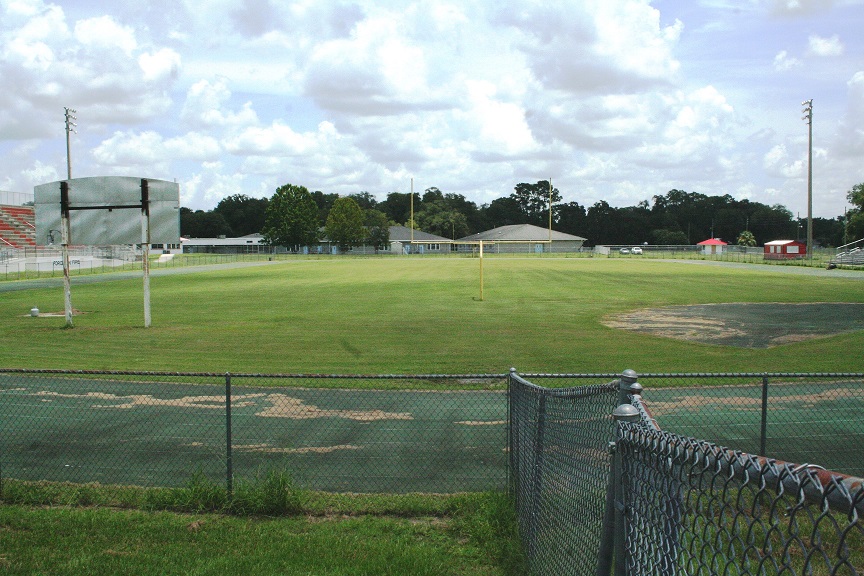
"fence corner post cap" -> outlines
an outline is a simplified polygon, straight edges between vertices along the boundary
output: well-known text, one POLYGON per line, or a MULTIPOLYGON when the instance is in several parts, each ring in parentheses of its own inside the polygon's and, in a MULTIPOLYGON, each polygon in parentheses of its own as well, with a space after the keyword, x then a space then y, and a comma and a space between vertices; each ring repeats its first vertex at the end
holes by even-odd
POLYGON ((626 381, 629 383, 636 382, 638 378, 637 373, 631 369, 627 369, 622 372, 621 378, 622 382, 626 381))
POLYGON ((510 374, 516 374, 517 372, 516 368, 515 367, 511 367, 509 370, 510 374))
POLYGON ((634 422, 640 420, 640 414, 637 408, 629 404, 620 404, 613 412, 613 418, 616 420, 621 420, 630 422, 634 422))

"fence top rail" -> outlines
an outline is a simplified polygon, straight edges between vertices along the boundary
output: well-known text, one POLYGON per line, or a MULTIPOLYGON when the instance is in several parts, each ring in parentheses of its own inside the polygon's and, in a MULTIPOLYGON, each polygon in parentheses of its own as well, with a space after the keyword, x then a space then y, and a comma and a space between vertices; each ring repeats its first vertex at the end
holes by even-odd
POLYGON ((670 464, 689 465, 693 467, 688 476, 696 474, 695 468, 716 473, 723 472, 745 481, 752 481, 760 477, 766 484, 793 491, 799 491, 809 501, 816 503, 827 501, 831 507, 844 513, 854 510, 860 515, 864 515, 864 479, 826 470, 818 465, 792 463, 729 449, 709 442, 686 437, 649 427, 642 423, 621 422, 623 429, 622 441, 645 447, 650 452, 661 453, 669 457, 670 464))
POLYGON ((175 377, 212 377, 290 379, 354 379, 401 380, 405 379, 422 380, 456 379, 465 380, 480 380, 503 379, 507 377, 507 373, 447 374, 330 374, 308 373, 245 373, 223 372, 192 372, 170 371, 125 371, 50 369, 0 368, 0 374, 44 374, 67 375, 144 376, 175 377))
MULTIPOLYGON (((52 374, 85 375, 150 376, 202 377, 266 378, 287 379, 408 379, 425 380, 448 379, 505 379, 509 373, 430 374, 334 374, 312 373, 250 373, 175 371, 105 370, 41 369, 31 368, 0 368, 0 374, 52 374)), ((850 378, 864 378, 864 372, 820 372, 816 373, 796 372, 758 372, 724 373, 695 372, 693 373, 639 373, 638 378, 643 379, 726 378, 829 378, 837 377, 850 378)), ((616 380, 621 377, 620 373, 517 373, 510 371, 523 383, 530 386, 536 386, 527 379, 583 379, 616 380)))
MULTIPOLYGON (((798 372, 758 372, 724 373, 695 372, 691 373, 638 373, 639 379, 702 378, 778 378, 801 377, 805 378, 824 377, 843 377, 864 378, 864 372, 820 372, 816 373, 798 372)), ((607 373, 599 373, 595 374, 581 373, 520 373, 520 377, 534 379, 554 379, 558 378, 565 379, 618 378, 621 374, 607 373)))
POLYGON ((541 393, 547 396, 558 397, 567 397, 590 396, 600 394, 608 393, 612 391, 618 392, 618 380, 606 383, 588 386, 561 388, 548 388, 537 385, 530 382, 515 372, 511 372, 510 377, 521 385, 536 393, 541 393))

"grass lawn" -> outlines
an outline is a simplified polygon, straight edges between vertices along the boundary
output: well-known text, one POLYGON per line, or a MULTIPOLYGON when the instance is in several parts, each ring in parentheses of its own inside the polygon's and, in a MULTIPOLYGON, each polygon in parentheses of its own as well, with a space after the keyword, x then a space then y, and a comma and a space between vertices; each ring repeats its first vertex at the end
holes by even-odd
POLYGON ((63 317, 31 318, 28 310, 37 305, 42 312, 63 312, 62 287, 5 292, 0 303, 0 367, 307 373, 502 373, 512 366, 523 372, 618 372, 629 367, 641 372, 860 371, 860 359, 846 351, 861 348, 864 338, 862 331, 763 349, 744 349, 682 341, 605 327, 600 321, 608 315, 647 307, 724 302, 864 302, 864 284, 856 279, 822 277, 645 260, 484 258, 484 301, 479 300, 479 260, 468 258, 346 258, 295 260, 263 266, 152 277, 151 283, 153 325, 143 329, 141 278, 72 286, 72 304, 83 313, 74 317, 74 329, 63 329, 63 317))
POLYGON ((479 300, 479 260, 467 258, 388 258, 297 260, 263 266, 152 277, 153 326, 143 328, 141 279, 121 280, 72 286, 72 304, 84 314, 75 317, 73 330, 63 329, 64 318, 31 318, 27 313, 35 305, 43 312, 63 312, 63 288, 46 288, 7 292, 0 302, 0 366, 11 368, 45 368, 310 373, 502 373, 512 366, 523 372, 618 372, 629 367, 641 372, 859 371, 859 358, 847 352, 864 344, 863 331, 757 350, 694 343, 610 328, 600 322, 608 315, 646 307, 727 302, 864 302, 864 284, 857 279, 820 277, 722 267, 684 265, 653 260, 485 258, 484 263, 484 301, 479 300))
MULTIPOLYGON (((350 496, 303 492, 298 495, 299 508, 279 516, 224 514, 194 510, 209 507, 219 499, 218 488, 148 489, 83 485, 28 485, 14 482, 5 489, 5 505, 0 506, 0 573, 8 575, 54 574, 99 575, 118 574, 155 575, 183 574, 246 575, 250 574, 403 575, 503 575, 524 573, 512 509, 505 495, 492 493, 446 496, 350 496)), ((265 489, 257 495, 275 496, 272 490, 265 489)))

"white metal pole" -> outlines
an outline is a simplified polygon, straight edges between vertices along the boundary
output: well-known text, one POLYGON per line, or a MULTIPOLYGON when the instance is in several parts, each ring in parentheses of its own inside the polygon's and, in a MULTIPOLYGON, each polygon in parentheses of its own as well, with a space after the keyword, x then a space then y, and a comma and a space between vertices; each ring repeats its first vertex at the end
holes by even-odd
POLYGON ((150 252, 150 239, 151 241, 150 228, 149 193, 147 180, 142 178, 142 212, 141 216, 142 232, 142 261, 143 281, 144 303, 144 322, 145 328, 149 328, 151 324, 150 291, 150 264, 149 260, 150 252))
POLYGON ((68 182, 61 182, 61 246, 63 266, 64 282, 64 298, 65 324, 66 328, 73 328, 73 316, 71 298, 70 264, 68 248, 70 241, 71 234, 69 214, 68 182))

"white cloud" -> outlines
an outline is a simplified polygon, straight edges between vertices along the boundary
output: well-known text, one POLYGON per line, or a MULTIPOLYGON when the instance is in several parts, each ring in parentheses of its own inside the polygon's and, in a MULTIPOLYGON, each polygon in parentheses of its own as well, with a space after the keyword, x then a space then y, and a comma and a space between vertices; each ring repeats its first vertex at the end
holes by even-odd
POLYGON ((237 113, 227 109, 226 105, 230 102, 232 94, 228 87, 227 79, 219 77, 212 82, 205 79, 197 82, 188 89, 180 116, 186 122, 197 128, 232 127, 243 127, 258 124, 258 118, 250 102, 245 103, 237 113))
POLYGON ((790 158, 785 144, 778 144, 766 153, 763 159, 763 164, 766 170, 773 176, 784 178, 801 178, 806 172, 806 159, 794 159, 790 158))
POLYGON ((857 71, 847 83, 847 107, 840 122, 834 148, 837 154, 860 164, 860 159, 864 154, 864 71, 857 71))
POLYGON ((789 56, 788 52, 784 50, 776 55, 773 62, 774 67, 776 70, 785 72, 801 66, 802 62, 797 58, 789 56))
POLYGON ((843 54, 844 48, 837 35, 835 35, 829 38, 825 38, 817 36, 810 36, 808 40, 808 52, 813 55, 823 57, 828 57, 839 56, 843 54))
POLYGON ((0 92, 0 169, 5 183, 25 189, 33 176, 63 169, 62 106, 78 108, 79 134, 72 136, 76 174, 142 173, 179 179, 191 208, 212 208, 222 194, 268 195, 286 180, 331 193, 367 190, 379 195, 406 189, 412 175, 419 190, 433 185, 483 203, 510 193, 517 182, 552 177, 567 198, 588 205, 599 199, 626 206, 675 187, 710 194, 740 193, 756 201, 799 198, 805 131, 796 110, 803 81, 812 85, 819 104, 818 143, 832 142, 816 155, 819 193, 832 194, 864 179, 860 158, 864 151, 864 72, 854 75, 850 56, 864 51, 864 40, 850 32, 856 4, 811 0, 753 0, 742 5, 723 0, 689 3, 653 3, 648 0, 549 0, 514 4, 482 0, 468 3, 449 0, 325 0, 284 3, 267 0, 93 4, 52 3, 41 0, 0 0, 0 77, 9 89, 0 92), (831 56, 835 65, 803 68, 803 60, 831 56), (812 34, 798 53, 780 48, 812 34), (780 26, 774 16, 790 17, 780 26))
POLYGON ((771 8, 774 14, 782 16, 797 16, 810 15, 826 11, 832 7, 834 0, 770 0, 771 8))
POLYGON ((138 63, 144 74, 144 79, 150 81, 159 80, 163 78, 176 76, 181 64, 181 56, 175 51, 168 48, 163 48, 153 53, 144 53, 139 56, 138 63))
POLYGON ((188 133, 181 136, 166 139, 160 134, 154 131, 138 132, 116 132, 93 149, 91 154, 99 166, 109 170, 124 169, 155 169, 160 172, 165 172, 172 161, 181 160, 195 160, 200 162, 217 159, 222 151, 220 143, 211 136, 195 133, 188 133))
POLYGON ((76 22, 74 30, 75 39, 82 45, 108 51, 120 49, 126 56, 130 56, 137 47, 134 28, 118 24, 111 16, 101 16, 76 22))

